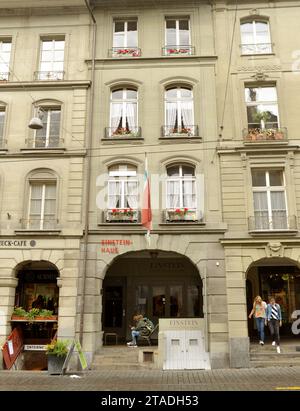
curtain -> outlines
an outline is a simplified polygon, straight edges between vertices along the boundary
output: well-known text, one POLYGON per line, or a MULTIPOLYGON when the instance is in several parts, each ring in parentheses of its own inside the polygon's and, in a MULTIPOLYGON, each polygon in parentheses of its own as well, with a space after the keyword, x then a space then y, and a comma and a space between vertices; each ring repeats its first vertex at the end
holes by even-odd
POLYGON ((125 182, 125 205, 128 205, 126 206, 133 209, 137 209, 138 207, 138 183, 135 181, 129 181, 125 182))
POLYGON ((111 108, 111 134, 112 134, 116 131, 119 126, 122 116, 122 110, 123 104, 121 103, 117 103, 113 102, 111 108))
POLYGON ((167 181, 167 199, 166 204, 168 209, 179 208, 180 206, 180 181, 176 181, 172 180, 171 181, 167 181))
POLYGON ((268 229, 269 227, 268 205, 267 194, 266 192, 255 192, 253 193, 254 205, 255 227, 257 229, 268 229))
POLYGON ((166 102, 166 124, 167 128, 166 133, 168 135, 176 125, 177 111, 177 103, 173 102, 166 102))
POLYGON ((46 146, 47 126, 49 117, 49 110, 45 110, 45 108, 42 116, 42 120, 43 128, 35 131, 35 138, 34 147, 46 147, 46 146))
POLYGON ((56 204, 56 185, 54 184, 47 184, 45 187, 45 193, 44 214, 43 218, 44 222, 44 228, 51 228, 55 226, 56 204))
POLYGON ((120 208, 121 204, 120 199, 120 182, 118 181, 109 181, 108 184, 108 209, 111 209, 120 208))
POLYGON ((127 102, 126 105, 126 115, 129 129, 131 132, 135 132, 137 127, 137 104, 134 102, 127 102))
POLYGON ((31 187, 30 211, 29 218, 29 223, 30 227, 35 228, 39 228, 41 217, 42 199, 43 185, 41 184, 32 184, 31 187))
POLYGON ((195 187, 195 181, 190 180, 188 181, 183 181, 183 206, 189 208, 196 208, 196 204, 195 187))
POLYGON ((287 213, 285 199, 285 194, 282 190, 277 192, 271 192, 271 203, 272 215, 273 229, 282 229, 287 228, 287 213))
POLYGON ((51 110, 50 113, 50 118, 49 137, 49 147, 58 147, 59 143, 60 125, 60 117, 61 113, 60 110, 51 110))
POLYGON ((193 113, 193 101, 182 101, 181 104, 181 110, 182 114, 183 122, 182 126, 192 128, 191 126, 194 124, 193 113))

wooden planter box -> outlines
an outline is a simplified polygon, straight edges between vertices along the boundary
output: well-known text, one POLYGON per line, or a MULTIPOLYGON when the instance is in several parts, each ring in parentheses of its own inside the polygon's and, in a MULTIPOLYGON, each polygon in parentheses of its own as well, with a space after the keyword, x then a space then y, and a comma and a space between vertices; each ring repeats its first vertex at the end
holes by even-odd
POLYGON ((31 318, 31 319, 24 316, 22 316, 12 315, 11 320, 12 321, 22 321, 26 322, 43 321, 56 321, 58 320, 58 316, 57 315, 47 316, 36 316, 35 318, 31 318))

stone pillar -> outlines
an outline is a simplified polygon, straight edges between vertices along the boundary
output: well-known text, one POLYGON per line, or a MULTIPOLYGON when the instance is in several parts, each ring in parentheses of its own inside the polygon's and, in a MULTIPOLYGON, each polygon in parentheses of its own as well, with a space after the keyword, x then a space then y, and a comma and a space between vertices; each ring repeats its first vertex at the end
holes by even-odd
MULTIPOLYGON (((15 296, 15 290, 17 286, 18 282, 18 278, 6 277, 0 277, 0 347, 3 344, 11 332, 11 325, 10 321, 12 313, 14 308, 15 296)), ((2 357, 2 352, 0 349, 0 370, 3 364, 2 357)))

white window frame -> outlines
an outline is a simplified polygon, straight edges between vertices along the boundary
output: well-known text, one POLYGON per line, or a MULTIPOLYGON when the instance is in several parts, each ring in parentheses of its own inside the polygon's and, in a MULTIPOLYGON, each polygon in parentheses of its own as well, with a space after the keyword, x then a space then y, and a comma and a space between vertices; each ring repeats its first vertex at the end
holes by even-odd
POLYGON ((242 52, 243 55, 256 54, 271 54, 272 52, 272 44, 271 39, 270 26, 269 21, 265 20, 253 19, 255 20, 241 22, 240 27, 241 40, 242 52), (262 23, 266 25, 267 27, 267 33, 268 37, 266 42, 265 43, 261 43, 257 42, 257 31, 256 24, 258 23, 262 23), (242 26, 245 24, 252 24, 252 31, 253 39, 254 43, 252 44, 243 43, 243 39, 242 26), (255 49, 254 50, 250 50, 250 52, 245 52, 244 47, 251 46, 255 49), (262 45, 267 46, 267 50, 263 49, 259 50, 260 46, 264 46, 262 45))
POLYGON ((194 116, 194 99, 193 92, 192 88, 181 86, 178 86, 174 87, 170 87, 165 90, 165 124, 168 128, 172 125, 168 124, 167 123, 167 103, 169 102, 178 104, 177 105, 177 123, 178 129, 183 128, 182 117, 182 112, 181 103, 184 101, 192 101, 192 110, 193 124, 188 124, 185 126, 194 126, 195 119, 194 116), (182 98, 181 95, 181 90, 183 89, 188 89, 191 93, 191 97, 189 98, 182 98), (176 98, 172 99, 167 97, 167 92, 176 89, 176 98))
POLYGON ((189 211, 197 211, 197 183, 195 172, 195 167, 191 165, 187 164, 177 164, 179 165, 174 164, 167 167, 166 188, 166 209, 169 210, 173 210, 177 208, 184 208, 184 197, 183 186, 185 181, 191 181, 193 184, 195 192, 195 198, 194 203, 195 207, 191 208, 189 208, 189 211), (179 202, 181 204, 177 207, 173 208, 170 206, 170 202, 168 188, 168 183, 170 182, 179 182, 179 202), (184 166, 188 167, 193 168, 194 172, 194 176, 190 177, 191 176, 184 176, 183 174, 183 170, 182 170, 184 166), (179 176, 175 176, 173 177, 168 175, 168 168, 175 167, 175 166, 179 168, 179 176))
POLYGON ((1 114, 0 118, 3 118, 3 131, 1 135, 0 133, 0 149, 3 145, 5 140, 4 138, 5 134, 5 130, 6 116, 7 115, 6 111, 6 107, 0 105, 0 114, 3 113, 4 113, 3 116, 1 114))
POLYGON ((10 69, 10 65, 12 46, 12 39, 6 38, 0 38, 0 64, 7 66, 5 71, 0 70, 0 80, 8 80, 9 78, 10 69), (5 43, 9 43, 10 45, 10 50, 8 51, 3 51, 3 44, 5 43), (9 58, 7 63, 3 57, 5 54, 9 54, 9 58))
POLYGON ((137 48, 139 43, 138 42, 138 21, 135 19, 121 20, 123 19, 116 19, 115 21, 114 19, 113 30, 113 48, 120 48, 124 47, 124 48, 128 47, 133 48, 137 48), (124 23, 124 44, 121 46, 115 46, 115 27, 116 23, 120 23, 120 22, 124 23), (130 22, 136 22, 137 27, 136 32, 136 37, 137 35, 136 42, 136 46, 128 44, 128 23, 132 23, 130 22))
MULTIPOLYGON (((42 112, 44 116, 47 115, 46 132, 45 140, 45 144, 43 147, 36 145, 37 141, 38 140, 36 139, 41 137, 37 137, 37 131, 34 132, 34 148, 48 148, 49 146, 50 138, 54 136, 50 136, 51 116, 51 112, 54 111, 59 111, 60 113, 60 129, 61 127, 61 106, 52 106, 54 107, 48 106, 50 107, 40 107, 42 112)), ((58 141, 58 145, 52 147, 54 148, 59 146, 60 135, 61 133, 59 129, 58 141)))
POLYGON ((40 48, 39 69, 39 79, 42 80, 48 80, 46 79, 54 80, 52 79, 62 80, 64 76, 65 56, 65 38, 61 37, 63 38, 41 38, 40 43, 40 48), (52 60, 46 63, 50 63, 52 67, 51 70, 42 70, 42 66, 43 60, 42 61, 43 50, 44 52, 43 46, 44 42, 52 42, 52 46, 51 50, 47 50, 52 52, 52 60), (63 52, 63 60, 61 61, 54 61, 55 43, 56 42, 64 42, 63 52), (62 63, 62 65, 61 70, 54 70, 53 67, 54 63, 62 63), (45 79, 44 77, 44 73, 49 73, 53 73, 53 78, 49 77, 45 74, 45 79), (55 77, 55 73, 61 73, 60 77, 55 77))
MULTIPOLYGON (((287 203, 286 183, 284 170, 280 169, 267 169, 269 170, 255 169, 254 168, 250 171, 263 171, 266 177, 266 186, 252 186, 252 193, 258 192, 267 194, 268 219, 269 227, 267 230, 277 230, 273 226, 273 211, 276 211, 272 209, 271 194, 273 192, 284 192, 285 206, 286 217, 287 227, 288 229, 289 221, 289 217, 287 203), (281 186, 270 186, 270 171, 279 171, 282 173, 283 185, 281 186)), ((253 199, 254 221, 255 219, 255 212, 261 210, 255 210, 254 205, 254 194, 253 199)))
MULTIPOLYGON (((55 180, 46 182, 41 181, 37 181, 31 180, 29 183, 29 202, 28 206, 27 225, 27 229, 31 229, 31 220, 30 216, 32 215, 31 212, 32 189, 33 184, 34 185, 42 185, 42 195, 41 202, 40 219, 38 220, 40 224, 39 225, 39 229, 42 230, 44 229, 45 219, 45 215, 46 187, 47 185, 51 185, 55 186, 55 206, 56 208, 57 200, 57 183, 55 180)), ((55 223, 57 213, 55 212, 53 220, 55 223)))
POLYGON ((116 89, 112 90, 111 93, 110 114, 110 124, 111 132, 113 127, 112 124, 112 114, 113 110, 112 108, 114 103, 122 103, 122 123, 121 127, 126 129, 127 108, 127 104, 128 102, 137 104, 136 105, 136 123, 134 127, 138 129, 138 92, 136 89, 128 87, 124 87, 126 88, 116 89), (132 99, 126 98, 127 89, 128 90, 130 90, 135 91, 136 95, 136 99, 132 99), (122 90, 122 98, 120 99, 113 99, 113 93, 122 90))
MULTIPOLYGON (((261 106, 268 105, 276 105, 277 107, 278 114, 277 119, 277 127, 279 130, 280 126, 280 118, 279 113, 278 96, 277 89, 276 85, 270 84, 272 85, 267 85, 263 86, 255 86, 257 85, 249 86, 250 85, 245 86, 244 93, 246 107, 255 107, 261 105, 261 106), (257 100, 252 102, 246 101, 246 90, 252 88, 260 89, 267 88, 272 88, 275 90, 277 99, 274 101, 263 101, 257 100)), ((247 122, 248 128, 254 128, 249 124, 254 124, 248 122, 248 112, 247 114, 247 122)), ((263 125, 261 121, 261 128, 263 128, 263 125)))
MULTIPOLYGON (((125 196, 126 192, 125 190, 125 186, 127 182, 136 183, 137 191, 139 193, 139 180, 137 174, 137 170, 122 169, 120 168, 117 170, 109 170, 108 181, 108 191, 107 208, 110 210, 109 206, 111 193, 110 195, 110 183, 114 183, 118 182, 120 186, 120 198, 121 202, 120 207, 115 207, 116 210, 121 210, 130 208, 135 211, 138 210, 139 199, 138 199, 136 208, 125 206, 126 199, 125 196)), ((118 166, 122 168, 122 165, 118 166)))
POLYGON ((191 44, 191 37, 190 22, 190 18, 186 17, 179 18, 181 17, 175 18, 171 18, 171 17, 165 19, 165 45, 166 47, 173 46, 177 46, 175 47, 182 46, 186 47, 189 46, 190 48, 191 44), (180 44, 180 36, 179 21, 182 20, 188 21, 189 42, 189 44, 187 45, 180 44), (175 21, 176 23, 176 44, 168 44, 167 41, 167 22, 170 21, 175 21))

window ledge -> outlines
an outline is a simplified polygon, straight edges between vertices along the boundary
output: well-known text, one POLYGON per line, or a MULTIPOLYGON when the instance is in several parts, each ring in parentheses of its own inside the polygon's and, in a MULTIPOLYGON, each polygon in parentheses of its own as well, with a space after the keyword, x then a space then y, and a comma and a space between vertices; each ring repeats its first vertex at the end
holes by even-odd
POLYGON ((168 222, 160 223, 159 226, 165 226, 163 227, 169 226, 167 227, 174 226, 205 226, 206 224, 206 222, 196 221, 172 221, 168 222))
POLYGON ((248 231, 250 235, 257 236, 277 236, 278 234, 283 235, 288 235, 292 236, 297 234, 299 230, 295 229, 279 229, 277 230, 250 230, 248 231))
POLYGON ((141 223, 135 222, 126 221, 122 222, 114 222, 98 223, 97 226, 102 226, 106 227, 113 226, 134 226, 141 227, 142 225, 141 223))
POLYGON ((103 143, 112 144, 115 142, 119 142, 118 143, 123 141, 125 142, 129 142, 140 141, 140 142, 144 141, 144 138, 138 137, 129 137, 117 138, 113 137, 115 138, 102 138, 101 140, 103 143))
POLYGON ((0 154, 6 154, 8 151, 8 149, 4 148, 0 148, 0 154))
POLYGON ((195 139, 198 142, 202 140, 202 137, 198 136, 194 136, 190 137, 186 136, 185 137, 181 137, 175 136, 177 137, 160 137, 159 140, 162 141, 181 141, 186 141, 193 142, 195 139))
POLYGON ((22 235, 26 234, 36 236, 41 236, 46 235, 46 236, 50 235, 54 236, 59 234, 61 233, 61 229, 47 229, 43 230, 25 229, 18 229, 13 231, 16 233, 14 234, 18 235, 22 235))
POLYGON ((271 53, 259 53, 243 54, 239 55, 242 57, 247 57, 251 56, 249 57, 267 56, 273 56, 276 54, 273 52, 269 52, 271 53))
POLYGON ((22 152, 31 154, 32 153, 42 153, 46 152, 48 153, 55 152, 55 153, 59 152, 63 152, 67 149, 66 148, 58 147, 47 147, 43 148, 21 148, 20 151, 22 152))

